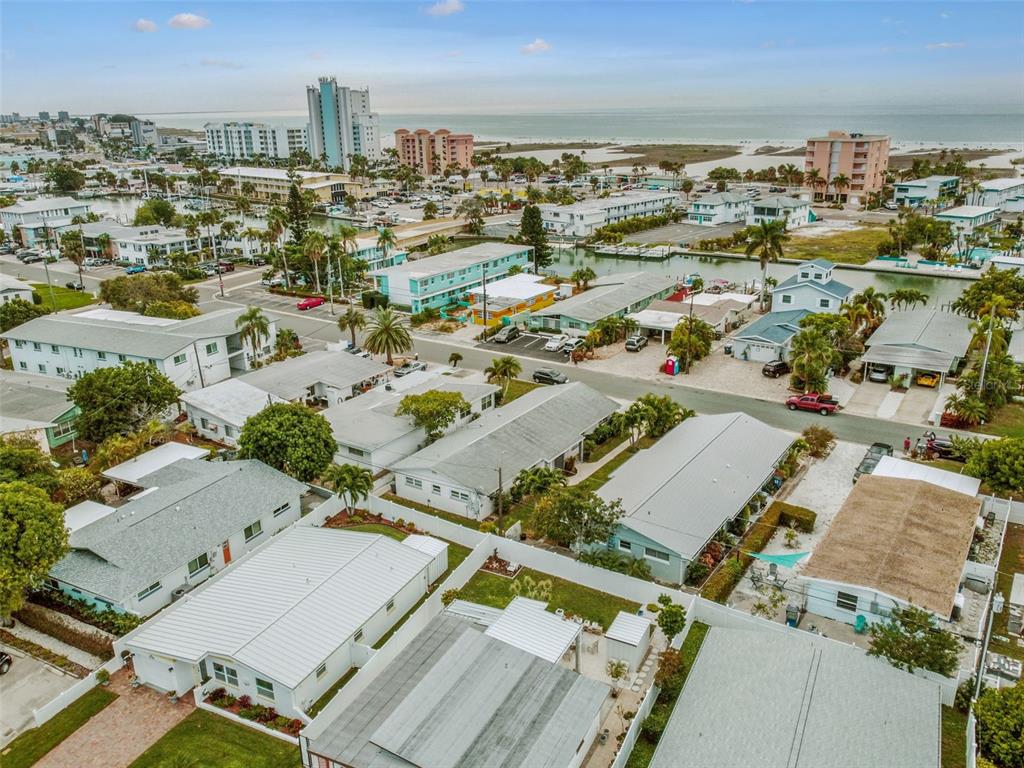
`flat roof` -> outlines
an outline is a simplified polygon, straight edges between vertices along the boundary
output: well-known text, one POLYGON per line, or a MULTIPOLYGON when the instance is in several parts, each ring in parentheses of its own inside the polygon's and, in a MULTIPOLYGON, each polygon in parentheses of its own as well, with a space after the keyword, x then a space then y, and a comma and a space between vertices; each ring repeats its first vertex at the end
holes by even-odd
POLYGON ((445 253, 414 260, 409 260, 399 265, 372 271, 372 275, 386 275, 390 280, 399 278, 420 279, 441 273, 473 266, 481 262, 532 251, 531 246, 493 242, 488 242, 469 246, 445 253))
POLYGON ((735 768, 739 766, 769 766, 781 768, 940 768, 941 690, 936 683, 892 667, 886 660, 867 656, 861 649, 798 630, 750 630, 715 627, 709 629, 656 749, 649 768, 735 768))
POLYGON ((985 215, 996 213, 1000 210, 998 207, 993 207, 973 205, 965 205, 944 210, 937 213, 933 214, 933 218, 976 218, 985 215))
POLYGON ((310 386, 321 383, 340 389, 344 389, 373 379, 391 370, 385 364, 342 351, 318 350, 267 365, 238 377, 243 382, 289 401, 306 396, 310 386))
POLYGON ((864 475, 859 478, 825 535, 802 567, 801 576, 871 589, 930 611, 943 618, 949 618, 981 508, 981 500, 920 480, 864 475))
POLYGON ((50 422, 75 408, 75 404, 67 398, 67 390, 73 381, 63 378, 47 377, 26 373, 21 373, 0 369, 0 401, 4 416, 38 422, 50 422))
POLYGON ((545 603, 519 597, 515 597, 496 620, 486 629, 485 634, 552 663, 557 663, 572 646, 582 630, 582 625, 547 611, 545 603))
MULTIPOLYGON (((219 170, 220 176, 251 177, 282 181, 289 181, 288 170, 279 168, 251 167, 231 167, 219 170)), ((344 174, 335 174, 328 172, 318 172, 298 170, 294 172, 300 180, 319 179, 329 176, 340 176, 344 174)))
POLYGON ((651 629, 653 625, 649 618, 632 613, 620 611, 605 634, 606 639, 619 641, 632 646, 639 646, 644 644, 650 636, 651 629))
POLYGON ((1011 189, 1020 186, 1024 186, 1024 178, 1016 177, 1018 178, 1001 178, 991 179, 979 182, 979 186, 984 190, 1002 190, 1011 189))
POLYGON ((168 442, 127 461, 104 470, 102 474, 110 479, 133 484, 137 483, 142 477, 149 475, 181 459, 188 459, 192 460, 206 458, 211 454, 207 449, 175 442, 168 442))
POLYGON ((590 289, 532 313, 536 317, 568 317, 592 324, 611 315, 625 311, 638 302, 648 299, 673 288, 677 283, 676 278, 645 272, 605 275, 592 282, 590 289))
POLYGON ((981 481, 971 476, 932 467, 928 465, 888 456, 883 456, 871 473, 875 476, 919 480, 963 494, 973 499, 979 492, 981 481))
POLYGON ((69 197, 41 197, 30 200, 20 200, 15 203, 0 210, 4 212, 21 214, 41 212, 66 208, 90 207, 90 202, 82 201, 69 197))
MULTIPOLYGON (((522 273, 487 283, 486 288, 486 294, 489 302, 493 299, 527 300, 558 290, 558 286, 545 283, 543 276, 526 273, 522 273)), ((471 290, 470 294, 475 297, 482 297, 484 292, 482 287, 471 290)))
POLYGON ((228 424, 241 427, 249 417, 257 414, 270 404, 289 402, 282 398, 236 378, 230 378, 199 390, 184 393, 178 398, 183 402, 224 421, 228 424))
POLYGON ((931 175, 919 179, 897 182, 896 186, 924 186, 929 182, 943 183, 955 180, 959 180, 960 177, 956 176, 942 175, 931 175))

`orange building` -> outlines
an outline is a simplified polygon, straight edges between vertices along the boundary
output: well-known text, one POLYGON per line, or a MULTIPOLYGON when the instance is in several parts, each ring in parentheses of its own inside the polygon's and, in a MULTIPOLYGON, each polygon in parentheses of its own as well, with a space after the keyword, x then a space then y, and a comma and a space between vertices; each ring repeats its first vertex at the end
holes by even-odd
POLYGON ((395 147, 398 153, 399 161, 404 165, 416 168, 421 174, 427 177, 443 173, 447 168, 471 168, 474 149, 474 138, 472 134, 454 134, 446 129, 440 129, 432 133, 426 129, 418 129, 412 132, 405 129, 395 130, 395 147))
POLYGON ((805 174, 816 170, 823 181, 812 190, 815 199, 835 200, 860 204, 868 194, 883 190, 888 168, 890 141, 888 136, 830 131, 826 137, 808 138, 805 154, 805 174), (837 177, 843 177, 846 181, 837 187, 832 181, 837 177))

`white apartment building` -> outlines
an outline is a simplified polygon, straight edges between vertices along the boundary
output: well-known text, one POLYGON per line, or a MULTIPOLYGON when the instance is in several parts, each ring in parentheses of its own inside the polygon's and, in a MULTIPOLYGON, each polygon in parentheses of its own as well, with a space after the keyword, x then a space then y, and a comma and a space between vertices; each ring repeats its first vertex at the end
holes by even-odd
POLYGON ((917 207, 930 200, 936 201, 955 196, 959 190, 960 182, 960 176, 933 175, 919 179, 900 182, 894 186, 893 202, 911 207, 917 207))
POLYGON ((159 142, 159 137, 156 124, 151 121, 143 121, 133 118, 129 125, 131 135, 133 143, 136 147, 158 146, 159 142))
POLYGON ((307 86, 307 102, 309 117, 309 140, 310 154, 315 158, 326 156, 328 165, 349 170, 352 154, 359 154, 373 161, 381 158, 379 114, 371 111, 368 89, 359 90, 339 85, 335 77, 321 77, 316 86, 307 86))
POLYGON ((1024 178, 998 178, 979 182, 979 191, 971 200, 974 204, 984 207, 995 207, 1008 212, 1024 212, 1024 178))
POLYGON ((271 158, 286 159, 299 150, 309 151, 307 127, 294 128, 256 123, 221 122, 223 123, 208 123, 204 126, 206 135, 206 152, 227 159, 248 159, 258 154, 271 158))
POLYGON ((788 229, 797 228, 815 220, 809 201, 783 196, 775 196, 753 201, 748 211, 746 221, 747 225, 757 225, 763 222, 784 220, 788 229))
POLYGON ((244 373, 271 354, 276 340, 276 320, 271 319, 269 336, 257 351, 242 341, 235 323, 244 308, 221 310, 185 320, 147 317, 135 313, 104 309, 93 309, 73 314, 48 315, 34 319, 0 335, 8 341, 14 371, 73 379, 100 368, 115 366, 128 361, 151 363, 183 391, 192 391, 244 373))
POLYGON ((752 204, 750 198, 742 194, 727 192, 706 195, 691 202, 688 214, 688 220, 693 223, 711 226, 744 221, 749 213, 752 204))
POLYGON ((589 237, 600 227, 630 218, 660 215, 679 203, 678 195, 671 192, 649 192, 636 194, 613 195, 607 198, 589 200, 569 205, 543 204, 539 205, 545 230, 556 234, 574 237, 589 237))
POLYGON ((7 234, 11 236, 16 226, 20 230, 20 242, 29 247, 47 239, 47 229, 50 239, 55 239, 60 230, 71 225, 72 219, 77 216, 85 217, 91 211, 91 204, 68 197, 55 198, 39 198, 31 200, 21 200, 0 210, 0 223, 7 234))

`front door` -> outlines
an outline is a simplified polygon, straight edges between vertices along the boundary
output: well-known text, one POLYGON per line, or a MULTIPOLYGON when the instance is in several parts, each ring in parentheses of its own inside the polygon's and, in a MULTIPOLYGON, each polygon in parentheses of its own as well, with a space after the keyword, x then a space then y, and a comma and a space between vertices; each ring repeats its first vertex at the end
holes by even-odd
POLYGON ((231 554, 230 545, 229 541, 225 541, 222 545, 222 550, 224 566, 225 565, 229 564, 231 560, 231 554))

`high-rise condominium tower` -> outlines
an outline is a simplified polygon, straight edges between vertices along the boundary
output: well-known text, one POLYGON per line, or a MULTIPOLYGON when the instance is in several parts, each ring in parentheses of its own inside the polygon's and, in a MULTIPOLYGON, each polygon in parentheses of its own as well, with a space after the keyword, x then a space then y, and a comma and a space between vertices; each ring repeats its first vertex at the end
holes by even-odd
POLYGON ((370 111, 369 91, 352 89, 338 85, 335 77, 320 77, 317 85, 307 87, 307 98, 309 117, 309 139, 311 155, 316 158, 326 155, 328 166, 340 166, 347 170, 351 167, 351 155, 358 154, 370 160, 380 159, 379 114, 370 111))

